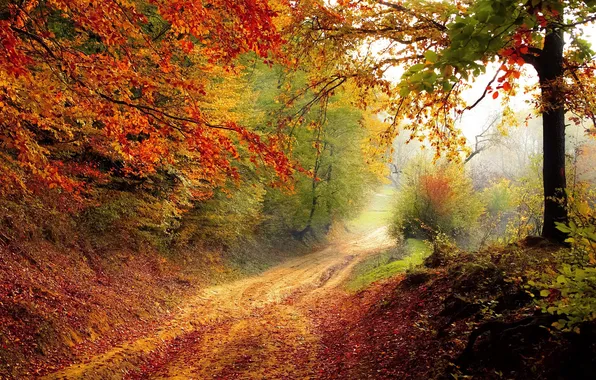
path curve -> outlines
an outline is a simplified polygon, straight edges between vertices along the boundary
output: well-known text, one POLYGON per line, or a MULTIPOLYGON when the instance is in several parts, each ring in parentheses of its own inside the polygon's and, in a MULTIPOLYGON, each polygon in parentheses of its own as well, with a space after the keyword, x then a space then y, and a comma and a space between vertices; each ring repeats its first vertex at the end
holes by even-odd
POLYGON ((49 379, 125 379, 129 378, 160 379, 303 379, 314 377, 318 339, 308 316, 317 301, 325 297, 331 297, 341 283, 347 279, 353 267, 369 255, 392 246, 392 242, 384 226, 368 233, 342 239, 320 251, 286 261, 260 275, 205 289, 188 301, 174 318, 152 335, 122 345, 95 357, 86 363, 77 364, 45 377, 49 379))

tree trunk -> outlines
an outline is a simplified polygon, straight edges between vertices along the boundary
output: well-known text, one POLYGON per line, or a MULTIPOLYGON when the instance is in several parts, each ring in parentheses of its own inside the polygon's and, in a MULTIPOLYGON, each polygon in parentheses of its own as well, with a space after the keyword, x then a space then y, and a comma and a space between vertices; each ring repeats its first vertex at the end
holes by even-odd
POLYGON ((563 83, 563 50, 564 44, 563 31, 552 28, 545 38, 544 47, 541 53, 537 67, 540 79, 543 105, 543 147, 544 221, 542 236, 547 239, 562 243, 566 236, 556 228, 555 222, 567 223, 568 218, 567 209, 565 161, 565 97, 563 83))
POLYGON ((322 129, 322 125, 319 125, 316 138, 316 144, 317 153, 316 151, 315 161, 313 169, 313 175, 311 189, 312 200, 311 205, 309 216, 305 227, 301 232, 304 236, 308 232, 313 233, 312 228, 312 224, 315 212, 317 207, 318 201, 318 196, 316 191, 318 186, 319 182, 318 178, 317 178, 321 164, 321 158, 322 152, 326 147, 326 143, 322 150, 319 145, 321 140, 322 129))
MULTIPOLYGON (((333 207, 332 203, 333 199, 333 192, 327 196, 327 210, 328 220, 326 226, 326 232, 329 233, 330 229, 333 222, 333 207)), ((334 147, 332 144, 329 144, 329 151, 330 163, 328 166, 326 181, 329 187, 332 180, 333 163, 334 147)))

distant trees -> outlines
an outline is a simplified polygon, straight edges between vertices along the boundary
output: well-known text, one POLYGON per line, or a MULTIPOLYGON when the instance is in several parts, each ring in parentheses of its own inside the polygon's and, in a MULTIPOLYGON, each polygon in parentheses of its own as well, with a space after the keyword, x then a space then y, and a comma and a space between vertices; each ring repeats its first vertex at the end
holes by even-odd
MULTIPOLYGON (((241 123, 252 130, 267 135, 275 135, 291 160, 303 172, 290 181, 280 182, 275 174, 265 168, 259 160, 237 162, 236 167, 242 179, 214 189, 210 197, 196 200, 180 194, 180 199, 186 199, 184 213, 170 214, 169 223, 164 223, 170 230, 153 230, 179 247, 194 245, 232 247, 248 240, 259 239, 275 242, 294 237, 300 240, 323 236, 334 222, 340 222, 356 215, 364 204, 370 191, 376 187, 384 173, 378 169, 379 164, 368 148, 368 138, 372 136, 371 128, 376 127, 366 113, 351 106, 352 99, 349 93, 340 90, 324 102, 309 104, 314 94, 301 92, 306 76, 300 71, 291 72, 279 65, 271 67, 260 63, 252 56, 245 56, 242 61, 245 67, 244 75, 233 85, 238 88, 237 100, 233 102, 236 115, 241 123), (292 105, 281 100, 294 97, 292 105), (298 113, 304 113, 298 118, 292 117, 298 113), (304 111, 305 104, 309 109, 304 111)), ((172 206, 166 201, 163 206, 172 206)))
POLYGON ((371 190, 377 186, 383 174, 375 152, 368 146, 372 133, 372 128, 378 127, 372 117, 367 117, 367 111, 360 110, 353 106, 354 97, 347 91, 339 90, 325 98, 315 101, 317 93, 304 90, 308 67, 301 71, 290 73, 277 66, 272 70, 259 65, 250 74, 252 83, 258 96, 255 100, 255 111, 261 113, 255 121, 261 124, 261 128, 278 128, 293 158, 310 176, 297 176, 292 189, 268 189, 264 201, 265 227, 284 233, 290 231, 299 239, 326 232, 333 222, 355 217, 364 204, 371 190), (283 99, 293 99, 289 103, 283 99))

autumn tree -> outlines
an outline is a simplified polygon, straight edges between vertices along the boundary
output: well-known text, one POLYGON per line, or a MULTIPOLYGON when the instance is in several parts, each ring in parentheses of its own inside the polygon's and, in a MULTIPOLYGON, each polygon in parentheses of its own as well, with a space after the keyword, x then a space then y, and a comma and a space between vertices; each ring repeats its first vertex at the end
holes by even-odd
POLYGON ((375 88, 388 94, 389 100, 385 108, 390 113, 394 127, 386 132, 387 139, 392 140, 399 122, 406 119, 412 138, 426 138, 436 150, 437 156, 444 154, 457 158, 457 152, 465 141, 455 124, 462 113, 474 107, 485 97, 500 98, 505 103, 518 91, 522 65, 532 65, 538 74, 538 85, 541 95, 535 104, 544 121, 544 228, 541 234, 547 238, 561 241, 564 237, 556 228, 555 222, 566 222, 564 152, 566 111, 594 121, 594 65, 589 44, 581 38, 581 27, 596 20, 596 3, 592 1, 529 0, 520 2, 511 0, 493 1, 486 0, 453 2, 395 1, 378 0, 360 1, 343 0, 332 6, 321 2, 298 23, 303 28, 301 46, 312 46, 315 50, 324 45, 335 44, 339 51, 349 51, 344 60, 334 59, 338 77, 355 78, 366 89, 375 88), (468 103, 460 96, 473 82, 488 71, 496 71, 479 100, 468 103), (395 68, 407 68, 395 87, 390 79, 400 72, 395 68))
POLYGON ((282 40, 276 25, 277 13, 270 2, 262 0, 235 1, 217 0, 208 2, 180 0, 131 1, 111 0, 85 1, 71 0, 43 1, 21 1, 5 0, 0 2, 0 121, 0 174, 3 178, 0 188, 1 195, 43 194, 48 191, 60 194, 86 194, 90 184, 104 186, 116 177, 132 179, 136 185, 151 183, 151 176, 158 172, 195 199, 207 198, 215 187, 239 177, 235 163, 243 156, 274 168, 281 180, 288 179, 294 168, 282 151, 274 135, 271 139, 242 127, 229 99, 235 96, 227 84, 242 73, 236 58, 251 51, 266 60, 278 53, 282 40))
POLYGON ((254 124, 254 129, 278 130, 287 147, 286 152, 310 174, 297 176, 291 189, 268 188, 264 197, 264 225, 275 234, 282 235, 290 232, 299 239, 326 233, 333 222, 345 220, 358 215, 371 190, 380 183, 379 179, 383 174, 382 165, 376 164, 377 158, 369 147, 368 140, 380 123, 369 113, 358 109, 352 105, 354 98, 349 90, 341 89, 332 94, 327 92, 324 99, 317 99, 318 93, 308 90, 309 66, 290 69, 277 65, 270 69, 263 65, 256 65, 246 71, 257 97, 246 124, 254 124))
POLYGON ((480 195, 474 192, 471 179, 461 166, 453 163, 443 162, 434 164, 428 155, 419 154, 408 162, 404 169, 403 178, 403 183, 398 193, 398 197, 391 227, 395 234, 402 234, 406 237, 420 237, 431 238, 440 233, 444 233, 463 242, 477 225, 484 208, 480 195))
POLYGON ((543 118, 543 141, 544 227, 541 235, 547 238, 561 241, 565 237, 557 230, 555 222, 567 222, 565 160, 565 113, 569 111, 593 119, 592 96, 584 87, 589 85, 593 72, 592 52, 588 43, 580 38, 579 26, 593 21, 596 17, 596 3, 592 1, 529 1, 522 4, 512 1, 491 2, 487 1, 477 1, 449 27, 450 46, 442 51, 435 67, 454 67, 458 72, 480 69, 490 61, 503 63, 484 93, 492 93, 493 98, 497 98, 500 91, 507 95, 514 92, 515 79, 519 76, 519 67, 525 64, 531 65, 537 73, 541 96, 537 106, 543 118), (569 46, 565 52, 565 34, 568 35, 569 46))

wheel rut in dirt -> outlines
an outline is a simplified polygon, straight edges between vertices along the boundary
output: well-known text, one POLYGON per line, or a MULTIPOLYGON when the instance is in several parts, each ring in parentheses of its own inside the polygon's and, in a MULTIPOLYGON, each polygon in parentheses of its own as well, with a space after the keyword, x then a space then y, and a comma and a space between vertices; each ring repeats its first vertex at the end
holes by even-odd
POLYGON ((88 361, 47 376, 48 379, 148 379, 221 379, 310 378, 315 374, 319 341, 308 314, 319 300, 332 296, 340 284, 348 278, 354 265, 369 255, 389 247, 392 243, 383 228, 357 237, 351 237, 317 252, 290 260, 257 276, 206 289, 189 301, 172 320, 150 336, 117 347, 88 361))

